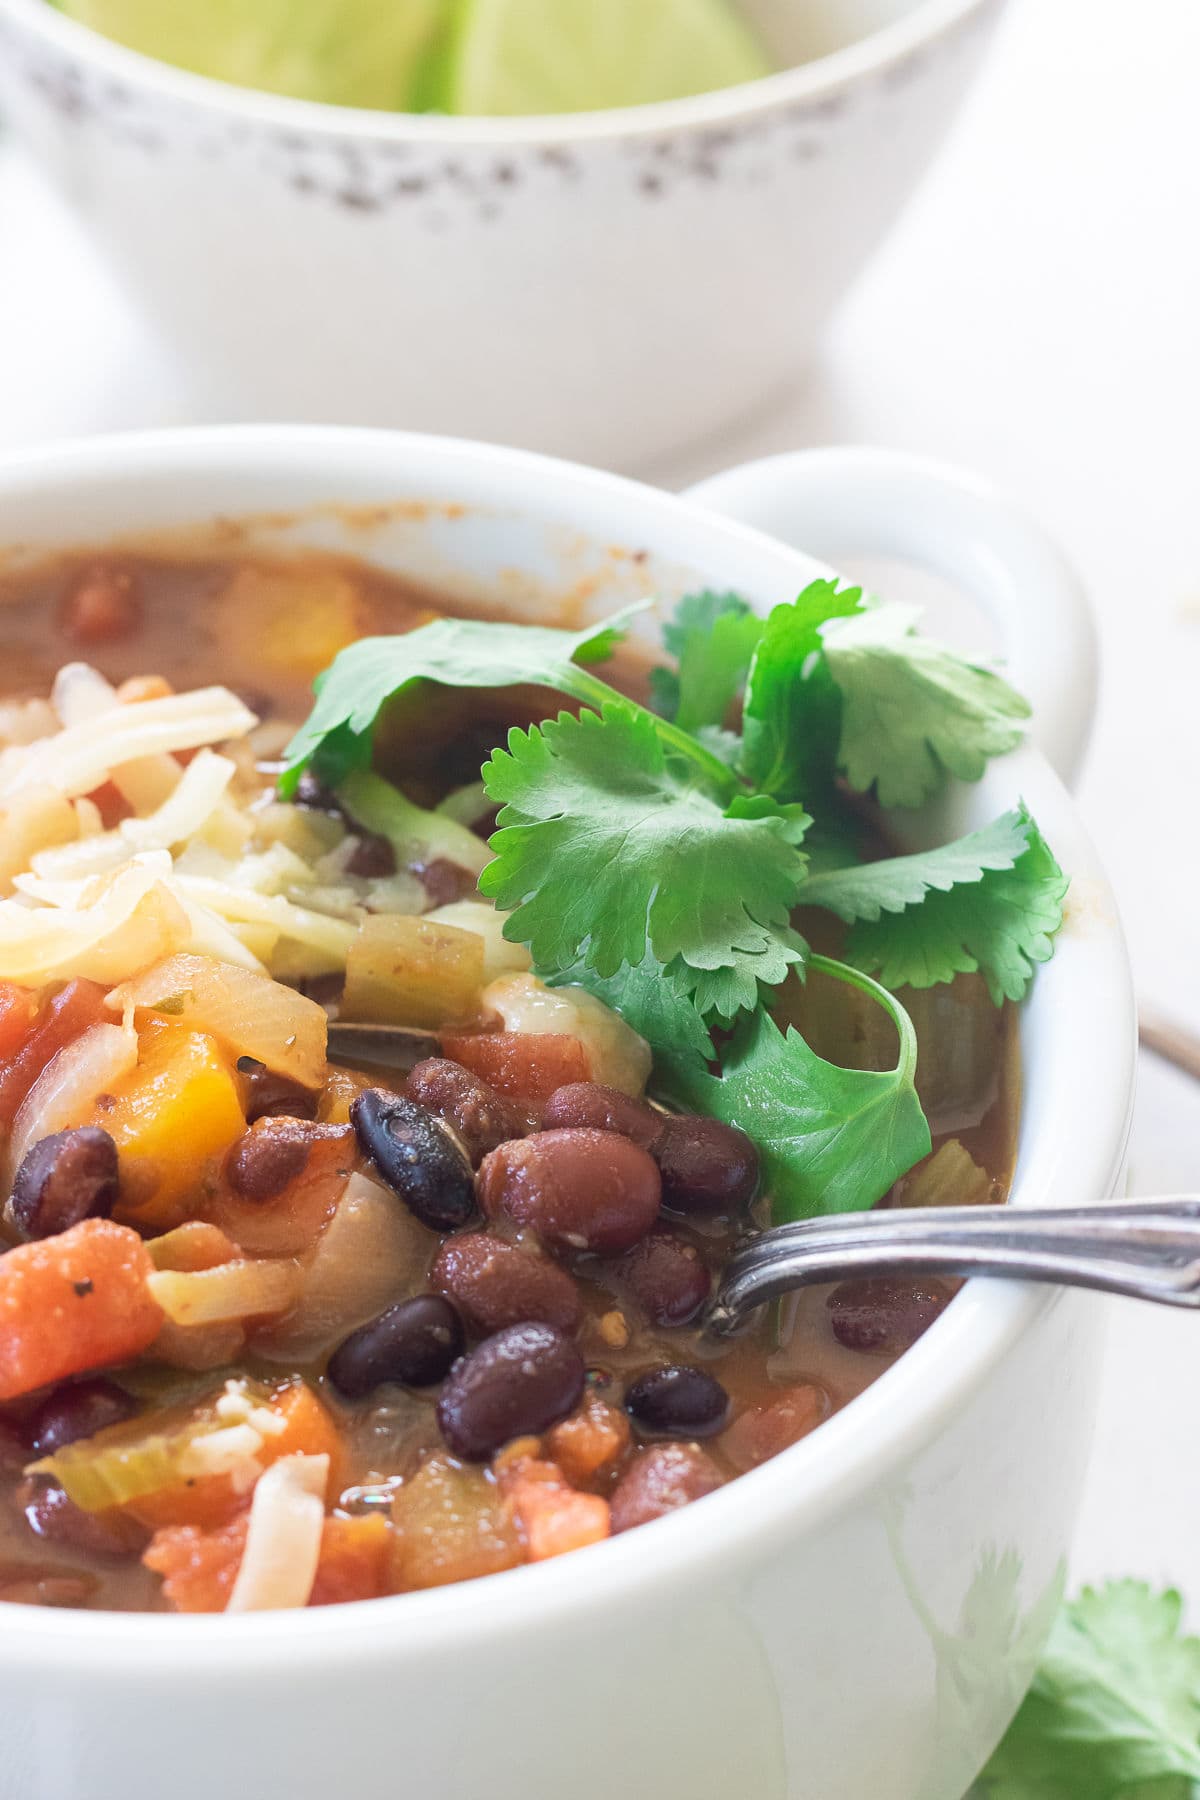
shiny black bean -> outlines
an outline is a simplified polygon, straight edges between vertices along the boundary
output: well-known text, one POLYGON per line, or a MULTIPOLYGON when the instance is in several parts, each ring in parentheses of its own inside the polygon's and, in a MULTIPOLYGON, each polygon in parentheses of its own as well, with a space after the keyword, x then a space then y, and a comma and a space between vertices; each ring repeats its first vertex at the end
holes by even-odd
POLYGON ((363 1153, 372 1159, 380 1176, 422 1223, 437 1231, 448 1231, 468 1222, 475 1210, 473 1173, 469 1162, 440 1121, 413 1100, 374 1087, 360 1094, 351 1105, 350 1117, 363 1153))
POLYGON ((567 1416, 580 1401, 586 1372, 578 1351, 565 1335, 543 1323, 525 1323, 506 1328, 484 1341, 455 1367, 443 1388, 437 1407, 438 1423, 451 1452, 469 1461, 484 1461, 513 1437, 541 1433, 567 1416))
POLYGON ((265 1117, 286 1116, 310 1121, 316 1118, 320 1094, 270 1069, 252 1056, 238 1057, 237 1068, 246 1079, 246 1118, 248 1126, 265 1117))
POLYGON ((44 1401, 34 1414, 27 1427, 33 1452, 39 1456, 51 1455, 67 1445, 132 1418, 139 1409, 133 1397, 111 1382, 101 1379, 80 1381, 61 1388, 44 1401))
POLYGON ((123 1558, 137 1555, 146 1542, 147 1532, 117 1509, 98 1514, 88 1514, 74 1504, 60 1485, 37 1476, 30 1476, 17 1488, 14 1497, 29 1529, 40 1539, 73 1548, 93 1556, 123 1558))
POLYGON ((880 1355, 897 1355, 912 1345, 934 1321, 951 1298, 950 1289, 936 1279, 910 1278, 885 1278, 841 1283, 826 1301, 833 1336, 845 1348, 862 1353, 880 1355))
POLYGON ((334 1387, 346 1398, 359 1399, 387 1382, 422 1388, 442 1381, 462 1352, 466 1341, 462 1321, 455 1307, 441 1295, 426 1294, 398 1303, 348 1337, 330 1359, 327 1372, 334 1387))
POLYGON ((664 1120, 663 1129, 651 1150, 661 1175, 663 1206, 680 1213, 702 1215, 734 1214, 745 1210, 756 1193, 759 1175, 758 1155, 748 1136, 716 1120, 696 1115, 675 1115, 664 1120))
POLYGON ((625 1405, 636 1425, 647 1435, 686 1438, 704 1437, 718 1433, 726 1424, 730 1407, 729 1397, 721 1383, 705 1371, 685 1365, 669 1365, 647 1372, 626 1390, 625 1405))
POLYGON ((55 1133, 35 1143, 22 1160, 13 1184, 11 1211, 14 1222, 28 1238, 45 1238, 63 1231, 90 1217, 110 1215, 119 1195, 118 1152, 112 1136, 97 1127, 81 1127, 55 1133))

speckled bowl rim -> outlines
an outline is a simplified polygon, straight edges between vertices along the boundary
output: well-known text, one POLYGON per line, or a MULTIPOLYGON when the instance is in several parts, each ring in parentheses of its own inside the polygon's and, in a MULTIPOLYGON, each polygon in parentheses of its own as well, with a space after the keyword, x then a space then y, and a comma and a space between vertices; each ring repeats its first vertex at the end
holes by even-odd
POLYGON ((237 86, 180 69, 126 47, 59 13, 49 0, 0 0, 0 15, 59 50, 97 68, 114 82, 159 92, 160 96, 282 129, 396 143, 484 146, 560 146, 629 139, 727 126, 764 111, 820 99, 897 64, 995 4, 998 0, 916 0, 902 17, 838 51, 754 81, 687 98, 591 113, 504 118, 467 117, 383 112, 290 98, 237 86))

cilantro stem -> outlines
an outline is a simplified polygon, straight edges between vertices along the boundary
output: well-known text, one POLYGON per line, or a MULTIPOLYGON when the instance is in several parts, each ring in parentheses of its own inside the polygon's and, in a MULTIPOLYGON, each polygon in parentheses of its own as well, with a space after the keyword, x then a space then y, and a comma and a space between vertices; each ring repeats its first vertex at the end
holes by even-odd
POLYGON ((661 742, 698 768, 710 786, 715 787, 727 802, 747 791, 731 769, 687 731, 643 707, 586 670, 573 663, 570 667, 570 685, 563 683, 564 690, 601 712, 607 706, 616 704, 650 719, 661 742))
POLYGON ((892 993, 872 978, 852 966, 816 953, 810 953, 806 967, 861 990, 876 1001, 891 1018, 897 1029, 899 1040, 899 1058, 895 1072, 905 1081, 910 1083, 914 1080, 917 1065, 918 1047, 915 1029, 907 1011, 892 993))

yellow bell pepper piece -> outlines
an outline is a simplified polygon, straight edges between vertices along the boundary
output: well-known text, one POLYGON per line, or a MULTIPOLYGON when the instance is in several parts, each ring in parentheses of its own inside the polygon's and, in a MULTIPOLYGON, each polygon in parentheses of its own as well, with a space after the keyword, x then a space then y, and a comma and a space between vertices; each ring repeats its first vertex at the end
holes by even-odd
POLYGON ((138 1224, 166 1230, 189 1215, 188 1201, 214 1179, 220 1159, 246 1128, 237 1079, 229 1060, 211 1036, 155 1021, 140 1034, 138 1064, 106 1104, 98 1105, 94 1120, 114 1137, 120 1157, 122 1196, 117 1216, 138 1224))

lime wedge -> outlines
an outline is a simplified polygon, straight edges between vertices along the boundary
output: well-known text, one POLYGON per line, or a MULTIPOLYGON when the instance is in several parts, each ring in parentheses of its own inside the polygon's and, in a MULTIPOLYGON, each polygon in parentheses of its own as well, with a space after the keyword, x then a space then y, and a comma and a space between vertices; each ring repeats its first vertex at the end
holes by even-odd
POLYGON ((456 0, 449 46, 440 62, 441 91, 431 103, 459 115, 516 115, 583 112, 667 100, 736 85, 772 72, 767 54, 729 0, 456 0))
POLYGON ((187 70, 241 86, 322 102, 371 109, 410 110, 424 81, 425 60, 432 55, 449 0, 58 0, 61 10, 88 27, 135 50, 187 70))

